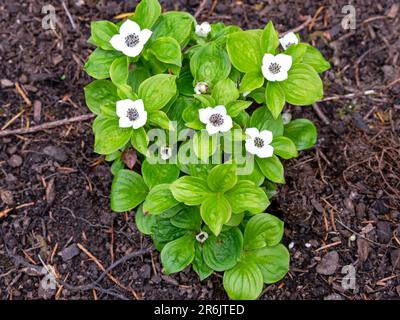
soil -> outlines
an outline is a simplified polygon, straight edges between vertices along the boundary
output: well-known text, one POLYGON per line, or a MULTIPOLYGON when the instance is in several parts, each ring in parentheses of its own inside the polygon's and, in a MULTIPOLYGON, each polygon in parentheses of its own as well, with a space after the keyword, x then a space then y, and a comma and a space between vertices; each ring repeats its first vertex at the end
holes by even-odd
MULTIPOLYGON (((398 1, 352 1, 356 11, 356 30, 342 29, 343 9, 348 1, 293 0, 289 1, 238 1, 208 0, 199 12, 199 21, 222 21, 228 24, 235 23, 244 28, 260 28, 271 19, 281 33, 302 25, 308 16, 315 17, 300 33, 301 38, 312 43, 322 50, 334 67, 323 75, 327 99, 313 108, 288 107, 294 118, 305 117, 315 121, 319 132, 318 146, 301 154, 300 158, 285 162, 287 184, 281 187, 269 211, 285 219, 284 243, 289 246, 292 258, 290 272, 281 282, 266 287, 260 299, 348 299, 353 300, 400 299, 400 119, 399 115, 400 105, 400 23, 398 1), (346 290, 341 284, 352 271, 350 265, 355 268, 355 287, 346 290), (374 89, 374 94, 364 93, 374 89)), ((134 213, 116 214, 109 209, 109 195, 111 180, 109 166, 94 151, 90 120, 26 135, 11 135, 0 139, 0 299, 226 299, 220 275, 214 275, 201 284, 190 268, 175 276, 163 276, 157 251, 150 250, 121 264, 112 270, 113 280, 104 276, 94 285, 78 288, 97 279, 104 269, 125 255, 151 246, 150 238, 140 235, 133 222, 134 213), (39 288, 43 263, 52 267, 66 284, 60 288, 43 290, 39 288)), ((112 19, 120 13, 133 11, 134 1, 67 0, 54 2, 57 18, 56 30, 43 30, 42 25, 44 0, 0 2, 0 129, 16 129, 89 113, 84 103, 83 88, 91 80, 81 69, 92 48, 87 42, 91 20, 112 19), (72 16, 69 20, 65 7, 72 16)), ((164 9, 184 10, 194 13, 199 9, 199 1, 184 0, 166 1, 162 2, 164 9)))

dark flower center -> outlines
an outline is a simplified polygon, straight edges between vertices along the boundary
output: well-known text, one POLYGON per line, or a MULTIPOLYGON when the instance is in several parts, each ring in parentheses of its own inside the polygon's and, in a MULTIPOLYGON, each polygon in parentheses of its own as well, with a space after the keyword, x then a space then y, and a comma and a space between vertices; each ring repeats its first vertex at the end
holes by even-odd
POLYGON ((222 125, 223 125, 224 121, 224 119, 222 115, 220 114, 215 114, 211 115, 209 119, 210 123, 216 127, 218 127, 222 125))
POLYGON ((129 35, 125 37, 125 41, 126 45, 130 48, 135 47, 139 42, 139 36, 134 33, 133 34, 129 34, 129 35))
POLYGON ((127 114, 127 116, 130 121, 134 121, 138 119, 139 118, 139 114, 137 110, 134 108, 130 108, 132 109, 128 109, 127 114))
POLYGON ((259 148, 265 147, 264 146, 265 144, 263 139, 262 139, 258 137, 257 136, 254 140, 254 145, 259 148))
POLYGON ((269 67, 269 71, 273 74, 278 74, 281 70, 281 66, 279 64, 275 63, 271 63, 269 67))

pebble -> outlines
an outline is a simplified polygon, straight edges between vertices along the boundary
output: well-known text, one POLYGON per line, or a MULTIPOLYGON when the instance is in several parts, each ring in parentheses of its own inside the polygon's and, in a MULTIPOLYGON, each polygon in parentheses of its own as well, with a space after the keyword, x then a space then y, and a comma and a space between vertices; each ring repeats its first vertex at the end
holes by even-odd
POLYGON ((389 222, 383 221, 381 221, 377 223, 377 234, 379 242, 383 243, 387 243, 391 240, 392 234, 391 225, 389 222))
POLYGON ((16 168, 20 167, 22 165, 23 161, 22 157, 18 155, 14 154, 9 158, 7 162, 11 167, 16 168))
POLYGON ((62 257, 63 261, 66 262, 70 260, 76 256, 80 253, 80 251, 76 244, 74 244, 67 247, 58 253, 58 255, 62 257))
POLYGON ((319 274, 327 275, 331 275, 334 274, 338 267, 339 263, 339 256, 337 252, 335 251, 330 251, 332 252, 329 252, 322 258, 321 262, 317 265, 316 270, 319 274))
POLYGON ((342 296, 336 293, 334 293, 329 295, 325 297, 324 296, 324 300, 344 300, 342 296))
POLYGON ((47 156, 49 156, 54 159, 61 162, 65 162, 67 160, 67 156, 64 150, 61 148, 57 146, 53 146, 52 145, 45 147, 43 151, 47 156))
POLYGON ((15 86, 13 85, 15 84, 11 81, 7 79, 1 79, 0 82, 2 88, 7 88, 15 86))

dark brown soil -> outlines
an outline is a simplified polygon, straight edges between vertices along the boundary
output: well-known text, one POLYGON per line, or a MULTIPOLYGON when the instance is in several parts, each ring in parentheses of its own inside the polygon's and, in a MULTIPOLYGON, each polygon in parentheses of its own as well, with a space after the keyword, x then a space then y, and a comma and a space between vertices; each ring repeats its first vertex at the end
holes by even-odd
MULTIPOLYGON (((286 162, 287 185, 282 186, 270 210, 283 218, 286 224, 285 243, 291 247, 291 271, 283 281, 267 287, 261 299, 400 299, 400 119, 399 115, 400 105, 400 21, 397 1, 353 0, 356 11, 356 29, 352 31, 341 29, 342 8, 348 1, 293 0, 289 1, 210 1, 201 10, 199 20, 218 21, 238 24, 244 28, 261 27, 271 18, 281 32, 300 26, 308 15, 316 19, 300 31, 302 39, 312 42, 321 49, 334 66, 324 75, 327 97, 340 97, 319 103, 320 115, 312 108, 288 108, 295 117, 306 117, 316 122, 319 132, 318 145, 313 149, 303 153, 299 159, 286 162), (356 268, 356 289, 344 290, 341 285, 342 268, 350 264, 356 268), (375 90, 375 95, 364 95, 365 90, 375 90)), ((226 299, 220 275, 215 275, 201 284, 190 269, 169 278, 162 274, 158 254, 154 251, 129 260, 112 270, 114 282, 107 277, 85 290, 70 287, 91 283, 103 273, 95 259, 106 268, 123 256, 149 246, 152 241, 140 235, 133 223, 134 213, 123 215, 112 213, 109 207, 110 174, 108 165, 94 152, 90 121, 85 121, 32 134, 0 137, 0 299, 121 299, 226 299), (39 255, 45 263, 53 267, 67 285, 57 290, 39 290, 39 282, 43 278, 32 265, 42 266, 39 255)), ((83 88, 90 80, 81 69, 92 48, 87 43, 90 21, 96 19, 111 19, 119 13, 133 11, 133 1, 70 0, 65 2, 76 27, 74 31, 61 3, 55 5, 58 22, 55 32, 41 29, 42 7, 50 1, 1 1, 0 8, 0 129, 7 125, 8 129, 26 127, 89 113, 84 103, 83 88), (15 87, 17 82, 33 106, 29 106, 15 87)), ((200 1, 183 0, 172 1, 162 1, 165 8, 196 12, 200 1)))

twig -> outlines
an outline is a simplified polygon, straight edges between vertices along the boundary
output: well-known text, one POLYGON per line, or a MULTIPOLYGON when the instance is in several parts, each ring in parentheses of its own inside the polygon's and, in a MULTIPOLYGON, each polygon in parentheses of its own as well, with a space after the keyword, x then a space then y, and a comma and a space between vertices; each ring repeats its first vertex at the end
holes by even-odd
POLYGON ((330 121, 322 111, 319 107, 317 103, 314 103, 313 106, 314 111, 316 112, 319 117, 326 125, 330 125, 330 121))
POLYGON ((322 102, 331 101, 345 99, 350 99, 361 96, 367 96, 376 94, 378 93, 373 90, 367 90, 362 92, 356 93, 352 93, 344 95, 338 95, 325 98, 319 101, 322 102))
MULTIPOLYGON (((7 208, 9 209, 5 209, 2 211, 0 211, 0 218, 8 217, 7 216, 12 210, 14 210, 14 209, 12 208, 7 208)), ((31 206, 35 204, 35 202, 29 202, 31 203, 26 203, 18 206, 14 208, 16 209, 15 210, 16 210, 31 206)))
POLYGON ((32 106, 32 102, 31 101, 26 94, 22 88, 19 84, 20 83, 15 83, 15 86, 16 90, 18 93, 23 99, 28 106, 32 106))
POLYGON ((307 16, 306 19, 306 21, 300 25, 294 28, 283 33, 281 33, 281 36, 283 36, 291 32, 295 32, 294 33, 298 32, 307 27, 312 20, 312 18, 311 16, 307 16))
POLYGON ((319 252, 319 251, 333 247, 341 244, 342 242, 340 241, 336 241, 338 242, 331 243, 327 245, 325 245, 315 250, 315 252, 319 252))
POLYGON ((198 18, 204 9, 206 5, 208 2, 208 0, 202 0, 202 1, 199 6, 194 15, 195 18, 198 18))
POLYGON ((6 130, 0 131, 0 138, 3 137, 10 135, 25 134, 33 133, 45 130, 54 128, 59 126, 63 126, 71 123, 85 121, 89 120, 95 117, 97 115, 93 114, 86 114, 79 116, 75 117, 46 123, 28 128, 23 128, 12 130, 6 130))
POLYGON ((74 30, 78 29, 77 28, 72 16, 69 11, 64 1, 62 1, 62 5, 64 10, 65 11, 68 18, 70 22, 73 29, 74 30))

